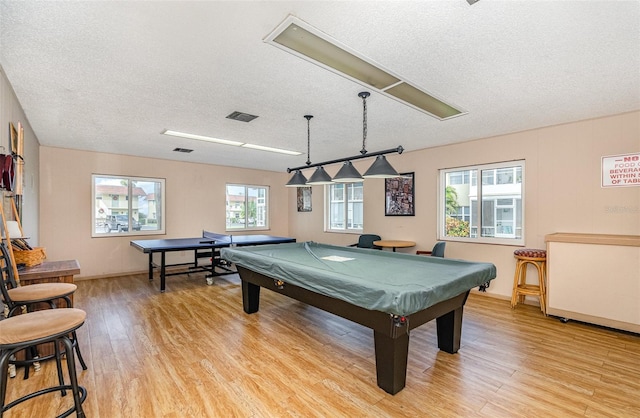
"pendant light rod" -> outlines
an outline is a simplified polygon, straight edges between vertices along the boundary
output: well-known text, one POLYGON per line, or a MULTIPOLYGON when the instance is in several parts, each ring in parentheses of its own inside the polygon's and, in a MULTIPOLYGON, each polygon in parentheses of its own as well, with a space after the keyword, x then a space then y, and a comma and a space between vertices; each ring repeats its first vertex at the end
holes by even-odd
POLYGON ((367 128, 367 110, 366 99, 370 96, 370 92, 361 92, 357 95, 361 98, 362 98, 363 106, 363 139, 362 148, 360 152, 362 155, 367 154, 366 146, 367 128))
POLYGON ((390 149, 374 152, 348 157, 332 160, 291 168, 287 168, 287 172, 290 173, 293 171, 316 167, 320 166, 333 164, 348 161, 358 160, 360 159, 389 154, 396 153, 401 154, 405 149, 401 146, 397 146, 399 147, 390 149))
POLYGON ((310 119, 314 117, 311 115, 305 115, 304 117, 307 121, 307 132, 308 136, 307 143, 307 159, 306 164, 308 167, 311 163, 310 158, 310 119))

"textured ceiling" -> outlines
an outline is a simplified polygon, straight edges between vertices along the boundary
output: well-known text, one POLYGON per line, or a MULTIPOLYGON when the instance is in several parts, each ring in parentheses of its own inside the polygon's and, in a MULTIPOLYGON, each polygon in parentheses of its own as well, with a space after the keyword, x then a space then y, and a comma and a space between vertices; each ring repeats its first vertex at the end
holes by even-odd
POLYGON ((356 95, 367 88, 263 42, 264 38, 290 13, 427 91, 465 109, 469 114, 442 122, 373 91, 368 101, 367 149, 371 152, 403 145, 407 151, 640 109, 640 1, 509 1, 483 0, 471 6, 464 0, 406 2, 402 1, 108 2, 1 1, 0 6, 0 62, 41 144, 49 146, 280 171, 305 163, 306 155, 295 157, 160 135, 166 129, 306 152, 307 130, 305 114, 315 115, 311 123, 311 161, 318 162, 358 154, 362 144, 362 100, 356 95), (234 110, 260 116, 247 124, 224 118, 234 110), (176 146, 195 150, 189 154, 172 152, 176 146))

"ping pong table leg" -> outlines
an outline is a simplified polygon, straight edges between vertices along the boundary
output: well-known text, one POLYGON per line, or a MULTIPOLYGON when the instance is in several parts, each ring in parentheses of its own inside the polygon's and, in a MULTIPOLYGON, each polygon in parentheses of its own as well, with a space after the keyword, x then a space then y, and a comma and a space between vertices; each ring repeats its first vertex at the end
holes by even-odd
POLYGON ((148 277, 148 278, 150 282, 151 281, 153 280, 153 267, 154 269, 153 262, 153 252, 150 252, 149 255, 148 277))
POLYGON ((165 256, 166 252, 162 250, 161 255, 161 272, 160 277, 161 281, 160 286, 160 290, 161 292, 165 292, 165 256))

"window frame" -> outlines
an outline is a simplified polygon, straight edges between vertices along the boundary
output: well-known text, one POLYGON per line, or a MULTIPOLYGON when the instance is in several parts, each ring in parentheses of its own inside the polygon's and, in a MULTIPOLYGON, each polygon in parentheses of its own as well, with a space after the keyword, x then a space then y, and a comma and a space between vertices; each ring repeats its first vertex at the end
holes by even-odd
MULTIPOLYGON (((515 160, 502 162, 450 168, 440 169, 438 175, 438 236, 438 240, 501 245, 520 246, 525 246, 525 201, 526 197, 525 178, 526 165, 524 160, 515 160), (513 168, 513 182, 508 184, 520 184, 520 196, 521 215, 520 238, 494 237, 482 236, 482 232, 486 227, 482 224, 483 216, 482 212, 484 204, 477 204, 483 201, 483 186, 489 186, 494 187, 506 184, 497 182, 502 169, 513 168), (446 235, 446 180, 447 174, 460 171, 476 171, 475 175, 470 173, 468 187, 477 189, 476 205, 470 200, 469 211, 469 237, 458 237, 446 235), (471 227, 473 219, 478 221, 476 237, 471 232, 471 227), (493 179, 489 184, 484 181, 488 179, 493 179), (491 174, 483 172, 493 170, 491 174), (477 179, 483 180, 478 183, 477 179)), ((518 209, 517 198, 514 194, 507 194, 496 197, 492 217, 496 217, 496 211, 503 206, 497 204, 499 199, 512 199, 514 213, 518 209)), ((514 236, 517 228, 517 217, 514 215, 514 236)), ((491 228, 496 226, 491 224, 491 228)))
MULTIPOLYGON (((270 186, 266 185, 245 184, 233 183, 225 183, 225 232, 250 231, 262 231, 270 229, 270 186), (244 227, 238 228, 229 228, 227 221, 229 218, 228 214, 230 206, 228 200, 228 190, 229 186, 234 187, 243 187, 245 191, 244 207, 247 208, 249 194, 246 190, 250 188, 262 189, 266 190, 264 198, 259 196, 255 197, 257 201, 264 199, 265 214, 264 218, 265 222, 265 226, 248 227, 247 217, 245 211, 244 227)), ((256 218, 260 218, 257 212, 256 214, 256 218)))
POLYGON ((324 212, 324 232, 354 234, 362 234, 364 230, 364 207, 365 203, 364 190, 364 182, 345 183, 337 183, 324 186, 324 212), (354 195, 354 190, 348 190, 356 184, 359 184, 362 190, 362 200, 352 199, 351 204, 356 203, 360 203, 362 208, 362 228, 348 228, 349 220, 349 195, 354 195), (344 186, 342 193, 342 201, 344 205, 344 215, 343 222, 344 228, 331 228, 331 208, 333 191, 336 186, 344 186))
MULTIPOLYGON (((116 237, 150 235, 162 235, 166 233, 166 217, 165 213, 166 203, 166 179, 135 176, 129 176, 106 174, 100 174, 92 173, 91 178, 91 238, 116 237), (123 196, 127 204, 128 225, 133 225, 133 213, 137 210, 133 206, 136 199, 132 198, 133 186, 133 182, 139 182, 160 183, 160 202, 155 204, 156 208, 160 207, 159 214, 158 229, 150 230, 141 229, 137 232, 132 228, 128 228, 128 231, 117 231, 115 234, 103 227, 104 232, 98 232, 98 226, 100 221, 96 207, 98 199, 102 200, 102 196, 96 196, 96 180, 105 178, 116 180, 127 180, 127 195, 123 196)), ((111 201, 121 202, 119 195, 112 195, 111 201)), ((106 216, 119 216, 123 214, 116 214, 114 215, 105 215, 105 224, 106 222, 106 216)), ((137 217, 139 222, 140 216, 137 217)))

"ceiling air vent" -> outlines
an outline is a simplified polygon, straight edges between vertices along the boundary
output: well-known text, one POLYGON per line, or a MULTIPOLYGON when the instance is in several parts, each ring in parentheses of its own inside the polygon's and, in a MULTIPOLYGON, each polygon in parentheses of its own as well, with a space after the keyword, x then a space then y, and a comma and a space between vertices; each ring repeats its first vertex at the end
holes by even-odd
POLYGON ((235 111, 225 117, 226 118, 243 122, 249 122, 257 118, 258 116, 236 111, 235 111))
POLYGON ((193 151, 192 149, 180 148, 179 147, 174 149, 173 150, 173 151, 178 152, 187 153, 191 153, 193 151))

